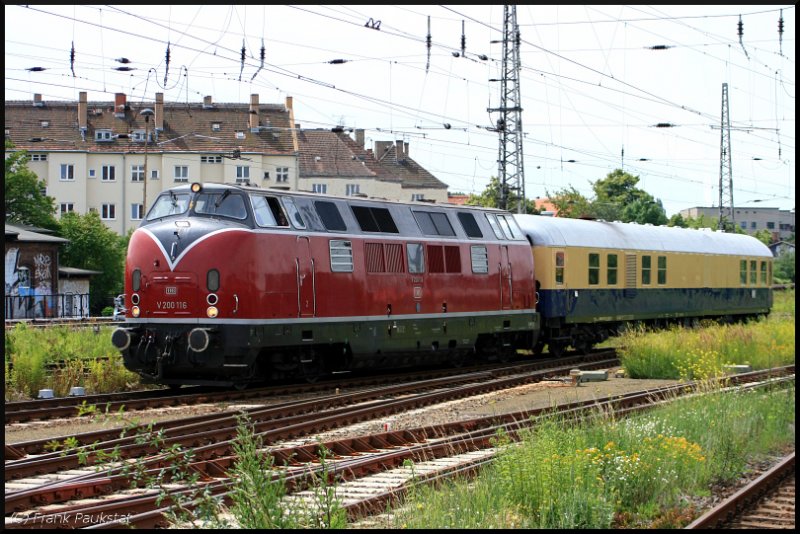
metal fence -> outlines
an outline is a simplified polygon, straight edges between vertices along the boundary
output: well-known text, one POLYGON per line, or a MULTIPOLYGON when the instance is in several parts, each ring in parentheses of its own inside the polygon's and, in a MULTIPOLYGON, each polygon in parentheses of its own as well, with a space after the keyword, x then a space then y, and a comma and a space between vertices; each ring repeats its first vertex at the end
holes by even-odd
POLYGON ((89 294, 79 294, 61 294, 39 295, 5 295, 5 320, 22 319, 49 318, 89 318, 89 294))

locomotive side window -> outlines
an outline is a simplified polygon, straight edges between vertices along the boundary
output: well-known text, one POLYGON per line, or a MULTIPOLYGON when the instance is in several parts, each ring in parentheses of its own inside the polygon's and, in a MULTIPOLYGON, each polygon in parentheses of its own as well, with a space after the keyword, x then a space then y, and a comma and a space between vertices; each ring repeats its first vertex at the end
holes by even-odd
POLYGON ((609 254, 607 257, 607 285, 617 285, 617 262, 618 256, 615 254, 609 254))
POLYGON ((565 259, 564 252, 556 252, 555 261, 555 281, 557 285, 564 285, 564 273, 565 259))
POLYGON ((488 274, 488 254, 486 246, 480 246, 471 246, 471 256, 472 272, 478 274, 488 274))
POLYGON ((417 211, 411 210, 420 228, 425 235, 455 236, 456 235, 445 213, 437 212, 417 211))
POLYGON ((314 204, 317 211, 325 227, 329 231, 346 231, 347 229, 346 225, 337 207, 333 202, 325 201, 315 201, 314 204))
POLYGON ((651 285, 651 256, 642 256, 642 285, 651 285))
POLYGON ((350 206, 362 230, 368 232, 399 233, 394 221, 388 209, 384 208, 378 208, 362 206, 350 206))
POLYGON ((658 284, 662 285, 666 284, 667 278, 667 260, 666 256, 658 256, 657 260, 658 262, 658 284))
POLYGON ((221 193, 202 193, 197 195, 195 203, 195 212, 197 213, 227 217, 237 219, 245 219, 247 215, 243 197, 238 194, 231 194, 229 189, 221 193))
POLYGON ((295 227, 302 229, 306 228, 305 222, 302 217, 294 202, 294 199, 290 197, 282 197, 283 204, 289 217, 289 219, 295 227))
POLYGON ((487 221, 488 221, 495 235, 499 239, 503 239, 505 238, 499 224, 494 214, 486 214, 487 221))
POLYGON ((329 244, 331 267, 331 272, 353 272, 353 261, 352 244, 350 241, 342 240, 331 240, 329 244))
POLYGON ((523 239, 522 233, 516 223, 511 216, 503 215, 498 215, 497 217, 500 222, 502 227, 505 232, 511 239, 518 240, 523 239))
POLYGON ((591 285, 598 285, 600 277, 600 258, 599 254, 595 253, 590 253, 589 256, 588 279, 588 283, 591 285))
POLYGON ((466 212, 458 212, 457 216, 464 230, 468 237, 473 238, 482 238, 483 235, 472 213, 466 212))
POLYGON ((176 194, 172 192, 168 192, 159 196, 154 204, 151 208, 147 218, 148 220, 152 220, 167 216, 181 214, 187 211, 189 203, 189 194, 176 194))
POLYGON ((256 222, 259 226, 266 227, 278 226, 285 227, 289 226, 286 216, 284 214, 276 197, 270 197, 259 195, 251 195, 251 199, 256 222))
POLYGON ((425 271, 424 267, 425 263, 424 258, 423 248, 422 244, 416 243, 408 243, 406 245, 408 265, 408 269, 409 273, 424 273, 425 271))

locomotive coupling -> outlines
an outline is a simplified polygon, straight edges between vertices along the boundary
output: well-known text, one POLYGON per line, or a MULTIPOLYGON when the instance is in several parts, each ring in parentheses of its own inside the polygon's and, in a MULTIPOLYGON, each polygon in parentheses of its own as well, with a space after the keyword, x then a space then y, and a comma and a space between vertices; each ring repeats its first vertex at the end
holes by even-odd
POLYGON ((206 350, 210 343, 210 334, 212 330, 207 328, 195 328, 189 333, 188 340, 189 348, 195 352, 202 352, 206 350))

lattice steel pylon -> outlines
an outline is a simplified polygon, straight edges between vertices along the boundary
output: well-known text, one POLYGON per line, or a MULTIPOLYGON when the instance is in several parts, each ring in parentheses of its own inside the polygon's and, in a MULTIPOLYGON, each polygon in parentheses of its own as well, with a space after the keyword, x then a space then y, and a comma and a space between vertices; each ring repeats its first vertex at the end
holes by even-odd
POLYGON ((731 155, 730 132, 729 104, 728 99, 728 83, 722 83, 722 104, 721 123, 720 127, 721 133, 720 164, 719 187, 719 216, 718 229, 732 231, 735 223, 733 196, 733 189, 731 155))
POLYGON ((499 133, 498 171, 501 189, 500 208, 525 213, 525 184, 524 180, 522 114, 520 86, 520 34, 516 19, 516 6, 505 5, 504 10, 504 22, 502 48, 501 100, 500 107, 486 109, 490 112, 499 112, 500 116, 496 122, 496 127, 490 129, 499 133))

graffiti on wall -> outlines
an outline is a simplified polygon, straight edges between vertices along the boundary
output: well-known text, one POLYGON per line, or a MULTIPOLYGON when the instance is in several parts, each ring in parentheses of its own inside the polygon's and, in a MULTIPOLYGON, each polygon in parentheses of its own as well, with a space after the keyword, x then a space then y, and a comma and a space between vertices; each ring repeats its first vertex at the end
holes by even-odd
POLYGON ((19 265, 20 255, 20 249, 13 247, 6 252, 5 259, 5 283, 6 317, 21 318, 46 317, 51 315, 53 286, 52 279, 52 259, 49 253, 39 253, 34 256, 34 272, 32 278, 30 269, 19 265))

